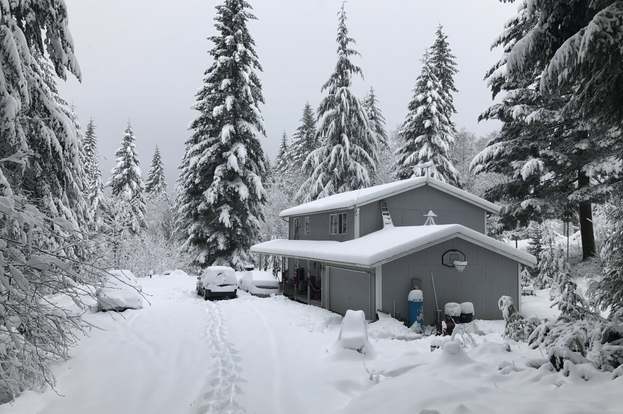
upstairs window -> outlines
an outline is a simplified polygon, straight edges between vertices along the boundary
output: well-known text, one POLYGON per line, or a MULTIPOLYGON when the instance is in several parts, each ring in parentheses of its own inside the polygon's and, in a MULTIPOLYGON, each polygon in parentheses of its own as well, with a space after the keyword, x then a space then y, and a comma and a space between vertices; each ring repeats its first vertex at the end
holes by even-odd
POLYGON ((293 235, 295 237, 299 236, 298 235, 299 227, 299 219, 294 217, 292 225, 293 235))
POLYGON ((347 230, 347 213, 341 213, 337 214, 330 214, 330 234, 334 235, 339 234, 346 234, 347 230))
POLYGON ((310 217, 308 216, 307 215, 304 219, 304 232, 307 236, 310 232, 310 217))

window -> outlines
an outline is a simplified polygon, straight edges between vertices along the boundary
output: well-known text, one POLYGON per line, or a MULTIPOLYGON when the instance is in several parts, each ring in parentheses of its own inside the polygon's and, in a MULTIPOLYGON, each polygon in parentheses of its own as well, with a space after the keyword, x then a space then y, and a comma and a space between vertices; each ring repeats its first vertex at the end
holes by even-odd
POLYGON ((347 231, 347 213, 341 213, 337 214, 330 214, 330 234, 334 235, 335 234, 345 234, 347 231))
POLYGON ((308 216, 307 215, 304 219, 304 231, 307 236, 310 232, 310 217, 308 216))
POLYGON ((299 224, 299 220, 298 218, 294 218, 293 221, 292 230, 293 228, 293 237, 297 237, 298 236, 299 224))

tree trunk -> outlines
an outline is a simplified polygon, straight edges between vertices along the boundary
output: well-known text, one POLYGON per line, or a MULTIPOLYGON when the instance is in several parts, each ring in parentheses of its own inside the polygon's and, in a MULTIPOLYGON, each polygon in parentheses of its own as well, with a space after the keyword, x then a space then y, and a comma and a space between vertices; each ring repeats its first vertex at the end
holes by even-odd
MULTIPOLYGON (((583 260, 590 258, 595 256, 595 251, 596 251, 594 234, 592 216, 592 206, 590 201, 584 201, 579 203, 579 219, 582 244, 583 260)), ((590 184, 590 178, 582 171, 578 171, 578 188, 588 187, 590 184)))

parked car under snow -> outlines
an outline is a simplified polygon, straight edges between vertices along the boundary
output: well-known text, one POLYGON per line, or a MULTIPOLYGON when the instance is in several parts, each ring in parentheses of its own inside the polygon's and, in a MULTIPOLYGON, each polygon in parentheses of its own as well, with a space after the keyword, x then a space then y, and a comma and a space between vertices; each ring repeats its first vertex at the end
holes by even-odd
POLYGON ((211 266, 206 268, 202 275, 197 277, 196 293, 206 299, 219 299, 236 298, 238 285, 234 269, 226 266, 211 266))
POLYGON ((143 299, 141 293, 141 287, 133 273, 128 270, 109 270, 107 273, 100 286, 96 288, 96 295, 98 311, 116 311, 121 312, 130 309, 141 309, 143 306, 143 299))
POLYGON ((249 267, 243 272, 241 272, 241 277, 239 283, 240 288, 254 295, 261 296, 268 296, 279 293, 279 287, 280 289, 279 281, 273 273, 268 271, 255 270, 253 267, 249 267))

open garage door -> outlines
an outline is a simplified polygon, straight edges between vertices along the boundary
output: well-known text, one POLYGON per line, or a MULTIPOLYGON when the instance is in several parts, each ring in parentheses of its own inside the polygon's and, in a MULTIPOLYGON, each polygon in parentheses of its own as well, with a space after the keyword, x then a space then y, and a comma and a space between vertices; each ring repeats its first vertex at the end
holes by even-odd
POLYGON ((329 267, 329 309, 337 313, 344 314, 348 309, 355 310, 364 310, 367 320, 374 320, 375 316, 373 311, 371 275, 367 272, 337 267, 329 267))

